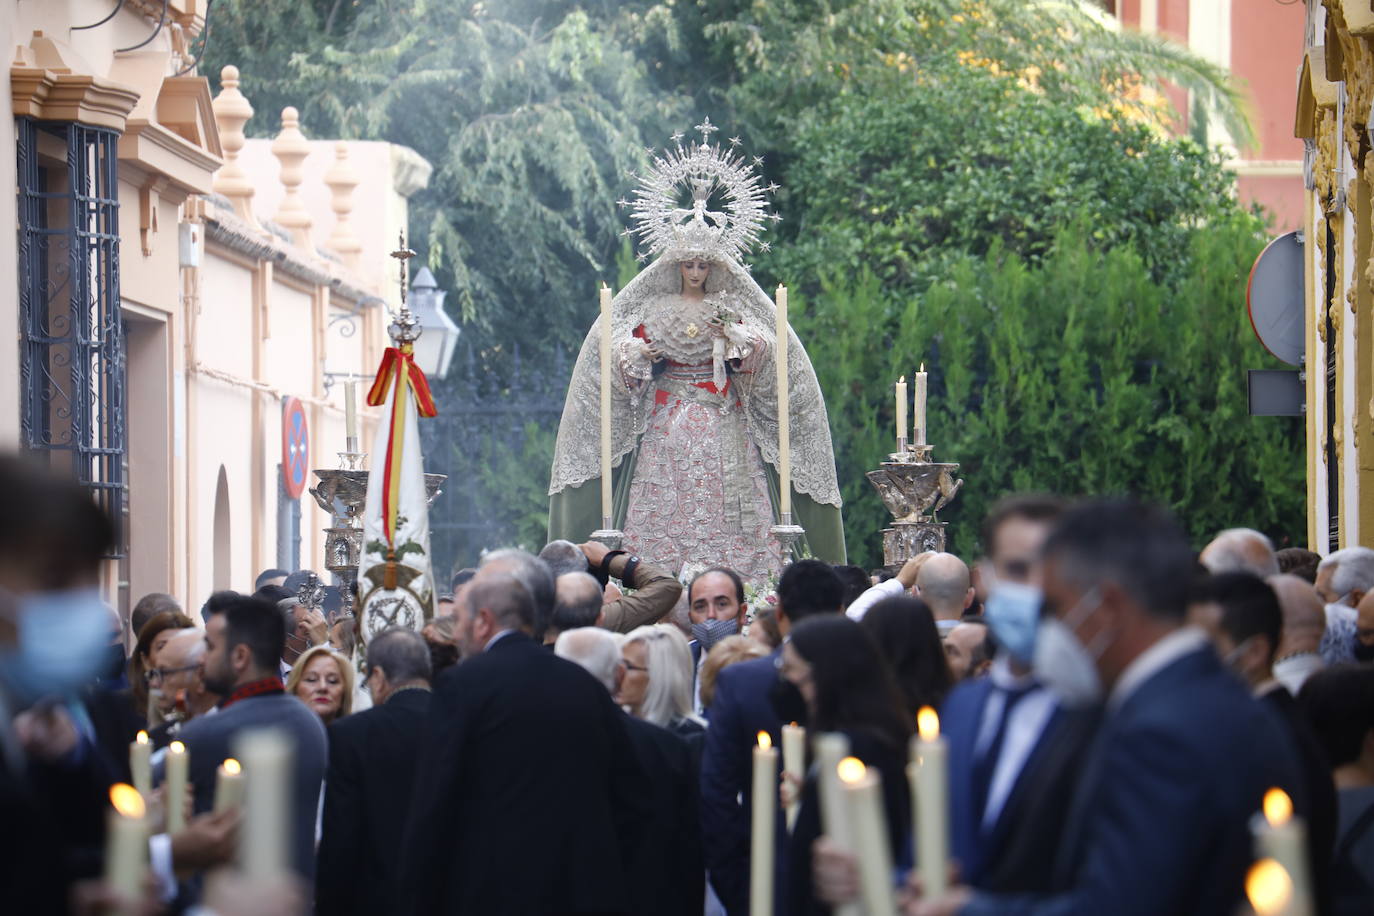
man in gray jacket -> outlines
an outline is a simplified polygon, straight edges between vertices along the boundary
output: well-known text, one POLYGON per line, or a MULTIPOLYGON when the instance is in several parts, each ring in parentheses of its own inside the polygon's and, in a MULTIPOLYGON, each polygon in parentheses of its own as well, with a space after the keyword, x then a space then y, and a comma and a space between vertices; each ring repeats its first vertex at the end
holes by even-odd
POLYGON ((293 745, 291 794, 287 822, 293 869, 304 879, 313 882, 315 863, 315 828, 319 797, 327 759, 327 738, 319 717, 294 697, 286 695, 277 669, 286 635, 284 616, 273 604, 247 596, 238 596, 216 609, 207 619, 203 679, 206 688, 224 697, 216 713, 194 719, 184 727, 180 737, 190 754, 190 776, 194 793, 194 809, 197 814, 212 809, 217 769, 226 758, 234 756, 235 741, 245 732, 270 727, 286 735, 293 745))

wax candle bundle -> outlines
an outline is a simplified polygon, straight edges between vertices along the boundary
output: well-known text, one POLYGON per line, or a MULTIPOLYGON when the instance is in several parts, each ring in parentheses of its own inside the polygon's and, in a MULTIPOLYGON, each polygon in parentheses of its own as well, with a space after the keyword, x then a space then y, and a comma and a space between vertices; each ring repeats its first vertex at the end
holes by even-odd
POLYGON ((147 732, 142 730, 137 733, 135 741, 130 744, 130 768, 133 786, 143 798, 149 797, 152 791, 151 758, 152 746, 147 732))
POLYGON ((775 826, 778 794, 777 767, 778 754, 767 732, 760 731, 757 737, 758 743, 753 752, 753 764, 750 863, 750 913, 769 914, 773 913, 773 880, 775 845, 775 826))
POLYGON ((189 752, 181 741, 173 741, 169 746, 165 761, 165 785, 166 825, 168 834, 177 832, 185 826, 185 805, 189 768, 189 752))
MULTIPOLYGON (((119 783, 111 787, 109 795, 113 809, 110 813, 107 829, 104 880, 123 899, 134 901, 142 898, 144 877, 147 869, 148 833, 145 802, 139 792, 130 785, 119 783)), ((116 916, 132 916, 137 908, 116 910, 116 916)))
POLYGON ((940 736, 938 715, 931 707, 923 707, 918 714, 918 734, 912 739, 907 770, 911 788, 917 868, 927 894, 933 897, 944 893, 948 884, 949 833, 948 816, 948 757, 946 743, 940 736))

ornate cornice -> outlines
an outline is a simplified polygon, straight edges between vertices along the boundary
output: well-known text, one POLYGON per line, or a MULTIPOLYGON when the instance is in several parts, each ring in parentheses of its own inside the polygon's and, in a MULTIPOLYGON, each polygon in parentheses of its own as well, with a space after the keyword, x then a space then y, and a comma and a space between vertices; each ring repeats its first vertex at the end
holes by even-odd
POLYGON ((128 117, 140 99, 138 91, 122 84, 94 76, 47 69, 13 66, 10 71, 13 114, 43 120, 76 122, 91 126, 107 128, 124 133, 128 117))

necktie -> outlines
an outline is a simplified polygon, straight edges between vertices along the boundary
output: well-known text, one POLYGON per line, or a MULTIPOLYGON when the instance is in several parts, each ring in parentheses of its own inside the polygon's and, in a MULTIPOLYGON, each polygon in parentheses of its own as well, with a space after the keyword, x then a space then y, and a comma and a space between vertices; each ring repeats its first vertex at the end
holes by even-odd
POLYGON ((976 755, 972 772, 974 815, 981 831, 991 786, 1013 708, 1023 698, 1037 688, 1036 683, 1011 689, 995 688, 1004 700, 992 738, 980 756, 976 755))

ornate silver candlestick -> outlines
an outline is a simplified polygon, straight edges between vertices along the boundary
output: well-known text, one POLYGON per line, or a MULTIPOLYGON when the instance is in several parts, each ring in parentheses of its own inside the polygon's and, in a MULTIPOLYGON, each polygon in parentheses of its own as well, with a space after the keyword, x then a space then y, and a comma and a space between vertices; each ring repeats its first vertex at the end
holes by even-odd
POLYGON ((770 528, 770 532, 779 544, 781 556, 781 567, 784 568, 794 560, 794 550, 796 545, 805 534, 804 528, 793 523, 792 512, 782 512, 779 517, 779 523, 770 528))
POLYGON ((883 531, 885 565, 897 567, 910 558, 926 551, 943 551, 946 544, 946 523, 939 521, 935 514, 952 501, 964 482, 954 476, 960 465, 956 463, 938 463, 929 461, 934 446, 922 444, 911 446, 892 454, 875 470, 866 475, 877 491, 894 520, 892 527, 883 531))
POLYGON ((589 540, 601 543, 610 550, 618 550, 623 548, 623 532, 615 528, 611 517, 603 515, 601 528, 591 533, 589 540))

